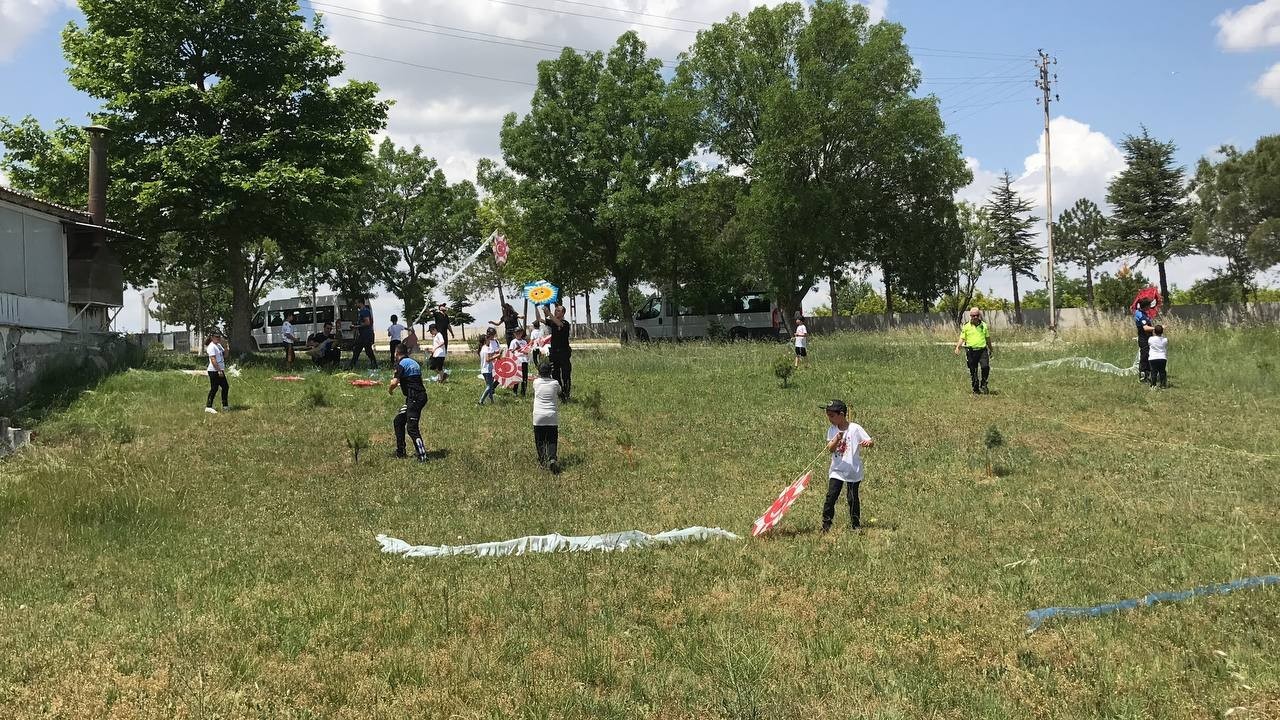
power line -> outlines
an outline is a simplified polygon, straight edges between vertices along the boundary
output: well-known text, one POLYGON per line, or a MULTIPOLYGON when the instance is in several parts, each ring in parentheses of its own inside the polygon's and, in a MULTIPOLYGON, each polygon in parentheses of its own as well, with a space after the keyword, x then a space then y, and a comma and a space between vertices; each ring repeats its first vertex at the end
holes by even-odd
POLYGON ((506 0, 487 0, 497 4, 524 8, 544 12, 594 19, 663 30, 694 34, 698 31, 683 28, 679 28, 642 22, 638 21, 570 11, 544 7, 506 0))
POLYGON ((613 7, 574 0, 555 0, 558 2, 565 4, 582 6, 632 14, 659 19, 709 26, 714 23, 703 21, 649 13, 645 12, 613 7))
MULTIPOLYGON (((402 18, 356 9, 316 0, 304 0, 312 6, 314 10, 328 16, 341 17, 411 31, 458 39, 530 50, 554 56, 567 47, 577 52, 585 53, 590 51, 566 45, 488 33, 426 22, 408 18, 402 18), (335 8, 363 14, 352 15, 326 8, 335 8), (413 27, 394 23, 408 23, 424 27, 413 27), (460 35, 455 33, 469 33, 469 35, 460 35), (427 28, 441 28, 434 30, 427 28), (456 32, 444 32, 448 30, 456 32)), ((671 67, 675 65, 675 61, 658 58, 666 66, 671 67)))
POLYGON ((385 57, 348 50, 343 50, 344 54, 351 55, 399 64, 426 70, 463 76, 531 87, 536 87, 535 83, 474 73, 431 66, 385 57))

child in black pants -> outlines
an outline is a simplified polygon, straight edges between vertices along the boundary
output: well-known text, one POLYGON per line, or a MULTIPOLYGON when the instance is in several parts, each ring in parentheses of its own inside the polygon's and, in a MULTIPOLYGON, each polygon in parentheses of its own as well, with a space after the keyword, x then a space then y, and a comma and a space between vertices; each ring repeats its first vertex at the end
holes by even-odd
POLYGON ((822 513, 822 532, 829 531, 834 520, 836 502, 842 489, 846 490, 850 514, 851 529, 860 529, 860 511, 859 488, 863 475, 863 467, 860 449, 872 447, 874 441, 859 424, 849 422, 847 405, 842 400, 833 400, 821 408, 825 410, 830 424, 826 435, 827 449, 831 454, 828 489, 822 513))
POLYGON ((557 455, 558 451, 558 410, 561 399, 559 382, 552 378, 552 367, 548 362, 538 366, 539 377, 533 381, 533 426, 535 442, 540 466, 550 469, 553 474, 559 474, 560 468, 557 455))
POLYGON ((1168 338, 1164 336, 1164 326, 1157 324, 1154 328, 1153 336, 1148 339, 1149 384, 1154 389, 1158 382, 1160 388, 1164 389, 1168 387, 1167 378, 1167 368, 1168 338))

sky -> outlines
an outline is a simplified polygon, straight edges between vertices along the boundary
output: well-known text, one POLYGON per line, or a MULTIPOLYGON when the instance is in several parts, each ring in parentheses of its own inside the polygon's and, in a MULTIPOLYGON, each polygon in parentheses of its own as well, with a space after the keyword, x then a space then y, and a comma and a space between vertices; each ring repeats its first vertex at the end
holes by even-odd
MULTIPOLYGON (((1001 0, 866 0, 873 18, 901 23, 923 78, 921 92, 937 95, 948 130, 958 136, 975 181, 958 195, 980 203, 1005 169, 1044 218, 1043 110, 1036 101, 1034 56, 1041 47, 1056 59, 1058 100, 1051 104, 1053 199, 1055 215, 1083 196, 1105 206, 1105 183, 1124 166, 1119 142, 1145 125, 1154 137, 1174 141, 1190 174, 1196 161, 1225 143, 1250 148, 1259 136, 1277 132, 1280 115, 1280 1, 1145 0, 1030 3, 1001 0)), ((302 0, 304 13, 322 12, 333 42, 347 53, 347 77, 377 82, 386 98, 395 99, 385 134, 401 145, 419 144, 437 159, 451 181, 472 180, 480 157, 499 158, 498 131, 506 112, 526 113, 539 60, 554 56, 562 46, 601 50, 632 28, 648 43, 650 55, 674 61, 705 25, 762 3, 744 0, 302 0)), ((34 116, 47 126, 62 117, 83 122, 98 103, 68 85, 59 38, 63 26, 82 19, 73 0, 0 0, 0 117, 34 116)), ((1220 260, 1199 257, 1174 260, 1169 267, 1171 283, 1184 287, 1209 275, 1220 260)), ((143 324, 140 296, 130 290, 116 329, 139 330, 143 324)), ((1011 280, 995 270, 985 275, 980 287, 1008 297, 1011 280)), ((498 315, 496 298, 479 298, 471 312, 483 321, 498 315)), ((381 319, 396 311, 397 300, 384 294, 374 299, 374 311, 381 319)), ((804 300, 807 311, 828 301, 824 284, 804 300)), ((1137 266, 1154 279, 1154 266, 1137 266)), ((292 292, 278 289, 271 297, 287 297, 292 292)))

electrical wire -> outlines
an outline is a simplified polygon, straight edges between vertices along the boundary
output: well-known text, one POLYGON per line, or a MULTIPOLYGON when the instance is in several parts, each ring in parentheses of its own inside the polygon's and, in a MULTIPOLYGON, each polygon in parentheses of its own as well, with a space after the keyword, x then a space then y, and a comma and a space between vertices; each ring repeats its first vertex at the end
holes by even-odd
POLYGON ((535 83, 474 73, 431 66, 349 50, 343 50, 344 54, 399 64, 426 70, 500 82, 531 87, 536 87, 535 83))

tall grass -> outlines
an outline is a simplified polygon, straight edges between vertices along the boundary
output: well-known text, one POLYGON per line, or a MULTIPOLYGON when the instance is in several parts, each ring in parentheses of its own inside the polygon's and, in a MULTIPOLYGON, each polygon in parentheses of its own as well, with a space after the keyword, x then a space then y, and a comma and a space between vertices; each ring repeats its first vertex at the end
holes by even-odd
POLYGON ((995 357, 990 396, 973 397, 963 362, 929 336, 861 333, 811 338, 810 360, 783 389, 769 364, 781 349, 765 343, 655 345, 580 352, 574 359, 576 398, 561 409, 561 476, 537 469, 529 405, 501 392, 494 407, 475 408, 480 383, 463 372, 431 394, 422 425, 429 450, 448 450, 425 465, 392 459, 391 419, 401 400, 318 373, 301 383, 271 382, 275 367, 248 367, 230 386, 237 413, 205 415, 203 380, 170 371, 116 373, 45 420, 36 446, 0 466, 0 717, 133 717, 958 718, 1199 717, 1266 717, 1280 699, 1280 618, 1275 591, 1244 592, 1091 620, 1052 623, 1027 636, 1023 613, 1046 605, 1083 605, 1279 570, 1280 387, 1264 364, 1280 353, 1280 337, 1251 329, 1207 333, 1171 328, 1170 392, 1153 392, 1133 380, 1066 368, 1012 373, 1006 369, 1066 354, 1130 360, 1132 339, 1097 336, 1056 345, 1007 346, 995 357), (862 513, 879 521, 870 531, 819 534, 820 482, 767 538, 609 554, 410 560, 380 555, 372 536, 383 531, 411 542, 460 544, 557 531, 570 534, 707 525, 747 534, 751 522, 820 450, 827 423, 818 405, 842 397, 877 442, 867 453, 862 513), (371 447, 355 465, 343 438, 364 433, 371 447), (985 435, 994 426, 1004 442, 993 451, 989 476, 985 435), (123 445, 109 436, 117 419, 134 430, 123 445), (319 391, 328 405, 304 400, 319 391))

